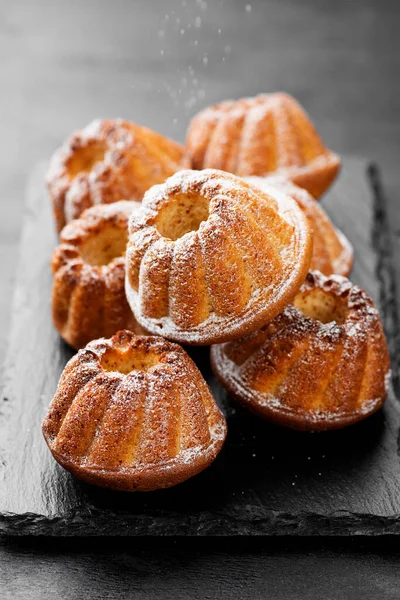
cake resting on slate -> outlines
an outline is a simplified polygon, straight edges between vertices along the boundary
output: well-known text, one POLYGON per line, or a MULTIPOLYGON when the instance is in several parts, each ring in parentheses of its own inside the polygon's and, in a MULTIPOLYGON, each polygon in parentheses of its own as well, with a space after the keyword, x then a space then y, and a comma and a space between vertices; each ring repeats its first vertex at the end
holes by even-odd
POLYGON ((75 476, 91 484, 126 491, 149 491, 176 485, 213 466, 227 436, 227 423, 197 365, 178 343, 210 347, 212 368, 231 398, 261 418, 281 426, 303 430, 320 431, 348 426, 377 411, 385 401, 390 373, 389 355, 380 317, 369 295, 348 279, 354 259, 351 243, 331 222, 317 201, 337 176, 341 159, 324 145, 304 109, 286 93, 275 93, 221 103, 200 112, 189 124, 185 147, 145 127, 121 119, 96 121, 72 135, 54 155, 46 176, 60 242, 51 259, 53 275, 52 311, 54 324, 66 343, 78 351, 65 368, 43 424, 43 434, 54 458, 75 476))
POLYGON ((181 347, 160 337, 137 336, 127 331, 121 331, 111 338, 93 341, 75 355, 66 366, 43 426, 44 435, 51 451, 58 462, 73 474, 87 482, 120 490, 151 490, 173 486, 198 473, 210 465, 220 451, 226 435, 226 422, 197 367, 181 347))

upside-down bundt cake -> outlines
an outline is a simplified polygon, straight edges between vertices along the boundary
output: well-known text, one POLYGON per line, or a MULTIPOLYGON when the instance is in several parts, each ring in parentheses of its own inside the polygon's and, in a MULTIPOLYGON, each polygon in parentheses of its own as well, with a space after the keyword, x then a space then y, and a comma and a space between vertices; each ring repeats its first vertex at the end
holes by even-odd
POLYGON ((310 269, 319 271, 326 275, 336 274, 348 276, 351 270, 353 262, 353 250, 350 243, 343 233, 334 226, 322 208, 306 190, 297 186, 290 181, 280 176, 272 176, 264 178, 253 176, 244 178, 250 183, 258 186, 268 194, 271 184, 295 199, 307 217, 313 232, 313 254, 310 269))
POLYGON ((267 194, 234 175, 214 170, 181 171, 159 186, 154 186, 145 195, 140 213, 131 217, 126 260, 126 290, 128 301, 139 323, 148 331, 182 343, 201 345, 230 340, 252 331, 274 317, 291 301, 306 277, 312 254, 312 234, 306 218, 295 201, 281 192, 272 191, 267 194))
POLYGON ((47 175, 47 182, 52 201, 58 232, 69 221, 78 217, 87 208, 93 205, 113 202, 125 199, 141 201, 145 191, 155 184, 160 183, 179 169, 189 166, 185 159, 183 146, 149 129, 121 119, 114 120, 95 120, 83 129, 73 133, 53 156, 47 175))
POLYGON ((55 395, 43 424, 44 437, 55 459, 66 469, 76 476, 92 484, 128 491, 145 491, 173 486, 202 471, 215 459, 223 444, 226 434, 226 423, 197 367, 182 348, 159 337, 141 337, 122 330, 109 340, 102 339, 92 342, 69 361, 62 375, 55 395))
POLYGON ((294 98, 284 93, 273 93, 232 101, 226 101, 205 109, 193 118, 188 129, 186 145, 194 169, 213 168, 231 172, 241 176, 264 176, 274 173, 283 175, 309 191, 316 199, 331 185, 340 167, 339 157, 325 147, 308 116, 294 98))
POLYGON ((142 205, 137 202, 120 201, 109 205, 99 205, 86 210, 79 219, 70 222, 61 232, 61 244, 53 251, 52 262, 52 269, 54 276, 52 299, 52 310, 54 324, 64 340, 76 349, 82 348, 91 340, 112 335, 122 328, 129 329, 137 333, 145 333, 138 324, 126 300, 124 283, 125 279, 125 262, 124 257, 128 235, 128 221, 132 212, 137 212, 142 205))
POLYGON ((302 430, 325 430, 343 427, 363 419, 377 410, 385 400, 390 373, 388 350, 380 319, 374 303, 364 291, 343 277, 335 275, 328 278, 315 271, 310 272, 305 283, 293 303, 271 322, 252 334, 230 343, 213 346, 211 352, 212 367, 219 380, 238 401, 260 416, 282 425, 302 430))

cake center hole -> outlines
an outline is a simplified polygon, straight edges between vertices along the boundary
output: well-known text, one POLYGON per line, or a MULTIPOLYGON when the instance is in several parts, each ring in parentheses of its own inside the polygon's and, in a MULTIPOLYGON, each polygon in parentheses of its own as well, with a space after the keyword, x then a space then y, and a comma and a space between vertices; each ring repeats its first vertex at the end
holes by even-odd
POLYGON ((103 143, 98 141, 94 141, 85 146, 77 148, 69 159, 67 167, 71 179, 75 178, 80 173, 87 173, 91 171, 95 164, 103 160, 106 150, 106 145, 103 143))
POLYGON ((123 351, 114 349, 110 349, 104 353, 101 359, 101 366, 105 371, 116 372, 123 374, 128 374, 135 370, 146 371, 155 366, 159 363, 159 358, 156 354, 148 352, 144 352, 137 349, 133 351, 130 349, 123 351))
POLYGON ((345 303, 341 298, 325 292, 319 289, 299 293, 294 299, 293 304, 307 317, 311 319, 325 324, 333 321, 340 325, 344 324, 347 316, 347 307, 345 303))
POLYGON ((197 198, 182 194, 173 198, 173 200, 162 208, 159 213, 156 220, 156 227, 160 234, 164 237, 174 241, 182 237, 189 232, 198 230, 201 223, 207 220, 209 215, 209 202, 206 198, 202 197, 197 198))
POLYGON ((116 258, 121 257, 125 254, 126 247, 128 239, 128 233, 126 230, 109 225, 100 231, 89 236, 82 244, 80 248, 80 253, 84 262, 90 265, 97 266, 103 266, 108 264, 116 258))

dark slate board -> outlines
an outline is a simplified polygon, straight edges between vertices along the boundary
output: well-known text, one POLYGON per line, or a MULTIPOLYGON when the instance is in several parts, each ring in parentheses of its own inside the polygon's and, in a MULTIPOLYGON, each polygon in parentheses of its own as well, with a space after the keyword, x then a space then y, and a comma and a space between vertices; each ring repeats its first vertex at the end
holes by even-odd
POLYGON ((385 210, 377 169, 358 159, 348 159, 338 182, 322 202, 335 222, 352 241, 355 248, 355 263, 352 280, 365 287, 379 305, 389 338, 394 376, 388 399, 383 410, 366 421, 346 430, 317 434, 298 433, 268 425, 234 406, 210 373, 207 348, 189 350, 205 375, 228 420, 229 432, 225 446, 214 464, 202 474, 174 488, 157 492, 130 494, 102 490, 76 481, 54 462, 42 438, 41 422, 54 392, 61 371, 73 352, 60 340, 51 323, 49 257, 56 241, 48 199, 43 187, 43 168, 38 169, 30 186, 21 245, 21 255, 15 294, 11 340, 3 377, 0 430, 0 532, 16 535, 152 535, 261 534, 332 535, 400 533, 400 467, 398 445, 400 409, 395 392, 398 388, 398 319, 385 210))

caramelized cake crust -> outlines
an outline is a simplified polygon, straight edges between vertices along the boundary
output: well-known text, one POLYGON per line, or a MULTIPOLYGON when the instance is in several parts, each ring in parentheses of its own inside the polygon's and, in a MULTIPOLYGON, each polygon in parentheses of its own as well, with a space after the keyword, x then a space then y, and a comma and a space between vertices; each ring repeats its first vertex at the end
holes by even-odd
POLYGON ((147 491, 173 486, 202 471, 217 457, 226 436, 226 422, 196 365, 182 348, 159 337, 140 337, 126 331, 121 331, 111 338, 93 341, 70 360, 62 375, 55 395, 43 424, 43 434, 54 457, 63 467, 79 478, 96 485, 127 491, 147 491))
POLYGON ((201 345, 230 340, 253 330, 275 316, 291 301, 305 279, 311 259, 312 247, 311 232, 306 218, 295 201, 280 191, 271 190, 268 194, 233 175, 215 170, 181 171, 161 185, 152 187, 144 197, 141 212, 130 220, 129 240, 126 257, 126 290, 128 301, 139 323, 148 331, 182 343, 201 345))
POLYGON ((196 169, 212 168, 224 170, 242 176, 265 176, 275 173, 285 176, 317 198, 329 187, 337 175, 340 165, 339 157, 325 147, 308 116, 294 98, 284 93, 271 93, 233 101, 226 101, 205 109, 192 119, 187 133, 186 144, 192 167, 196 169))
POLYGON ((131 213, 140 210, 140 203, 123 201, 107 205, 99 205, 86 210, 79 219, 70 222, 62 231, 60 237, 61 244, 54 250, 52 258, 52 271, 54 275, 52 298, 52 313, 55 326, 64 340, 76 349, 82 348, 91 340, 112 335, 122 328, 126 328, 138 333, 144 333, 132 313, 125 297, 125 262, 124 258, 128 234, 128 221, 131 213))
POLYGON ((297 186, 288 180, 280 176, 272 176, 264 178, 254 176, 244 178, 250 183, 259 187, 268 193, 270 186, 276 187, 296 200, 306 216, 313 231, 313 252, 310 269, 321 271, 324 275, 339 274, 347 277, 350 273, 353 262, 353 250, 352 246, 344 234, 332 224, 328 216, 322 208, 306 190, 297 186))
POLYGON ((344 427, 365 418, 380 408, 385 399, 390 376, 390 364, 386 340, 376 307, 365 291, 338 275, 327 277, 316 271, 310 273, 293 303, 271 322, 252 334, 230 343, 213 346, 211 352, 213 370, 221 382, 238 401, 260 416, 275 423, 302 430, 324 430, 344 427))
POLYGON ((113 120, 95 120, 83 129, 73 133, 53 156, 47 174, 48 189, 52 199, 55 218, 58 232, 62 229, 66 223, 80 216, 83 211, 93 205, 111 203, 125 199, 130 200, 141 201, 144 193, 153 185, 161 182, 180 169, 188 166, 183 146, 149 129, 121 119, 113 120))

